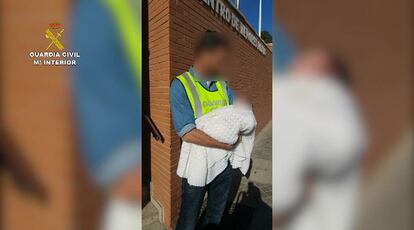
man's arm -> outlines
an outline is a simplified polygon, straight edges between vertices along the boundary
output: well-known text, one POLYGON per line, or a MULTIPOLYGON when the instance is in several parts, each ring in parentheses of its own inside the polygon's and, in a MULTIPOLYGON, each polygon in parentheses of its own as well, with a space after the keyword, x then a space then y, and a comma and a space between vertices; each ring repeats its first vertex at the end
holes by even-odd
POLYGON ((178 136, 183 137, 187 133, 196 127, 195 122, 194 114, 190 103, 187 97, 184 87, 178 79, 175 79, 171 82, 169 94, 169 99, 172 118, 173 124, 176 132, 178 136))
POLYGON ((185 134, 182 138, 185 142, 196 144, 207 147, 224 149, 225 150, 231 150, 234 146, 235 144, 232 145, 228 144, 222 143, 212 138, 202 131, 198 129, 195 128, 185 134))

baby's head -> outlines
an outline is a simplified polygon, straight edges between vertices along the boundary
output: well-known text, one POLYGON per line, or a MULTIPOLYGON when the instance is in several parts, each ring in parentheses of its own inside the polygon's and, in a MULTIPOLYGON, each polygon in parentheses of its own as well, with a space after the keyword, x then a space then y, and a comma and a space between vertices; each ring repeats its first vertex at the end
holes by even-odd
POLYGON ((233 105, 238 108, 243 109, 251 110, 252 108, 252 103, 250 101, 249 97, 244 94, 239 93, 235 93, 234 97, 234 101, 233 105))
POLYGON ((350 84, 348 69, 345 63, 341 57, 335 53, 330 51, 326 49, 318 48, 309 48, 311 49, 306 49, 300 52, 292 62, 288 71, 294 76, 306 77, 316 78, 333 77, 342 82, 348 85, 350 84))

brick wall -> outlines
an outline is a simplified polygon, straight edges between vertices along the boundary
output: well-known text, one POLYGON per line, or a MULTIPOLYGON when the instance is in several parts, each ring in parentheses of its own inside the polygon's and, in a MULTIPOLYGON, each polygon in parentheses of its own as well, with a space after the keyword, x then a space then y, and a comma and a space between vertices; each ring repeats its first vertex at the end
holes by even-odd
POLYGON ((31 60, 28 55, 29 51, 44 50, 50 42, 44 36, 44 31, 50 23, 58 20, 65 25, 65 32, 62 38, 63 45, 67 45, 67 40, 69 28, 66 23, 70 7, 70 1, 23 1, 5 0, 0 2, 1 28, 1 47, 0 88, 2 128, 12 142, 7 146, 2 146, 7 150, 15 149, 25 158, 33 169, 35 175, 45 187, 47 194, 46 202, 42 201, 28 193, 20 190, 7 174, 1 174, 0 183, 1 194, 0 207, 0 228, 10 230, 33 229, 51 230, 64 229, 73 229, 74 218, 74 204, 73 149, 69 88, 69 79, 64 68, 44 67, 32 66, 31 60))
POLYGON ((169 19, 170 5, 169 1, 161 0, 149 0, 148 5, 149 57, 149 88, 149 97, 145 100, 151 102, 150 114, 165 139, 164 143, 158 142, 151 138, 151 178, 153 189, 153 196, 160 204, 163 208, 164 212, 163 214, 164 222, 167 226, 171 226, 171 209, 172 199, 171 195, 173 190, 172 175, 173 175, 172 142, 172 126, 170 118, 170 112, 168 100, 168 93, 170 74, 170 47, 169 43, 170 37, 170 23, 169 19))
POLYGON ((148 16, 149 14, 150 90, 151 116, 167 141, 163 144, 153 141, 151 143, 151 173, 154 197, 163 207, 163 220, 168 228, 173 227, 176 222, 180 205, 180 189, 181 181, 175 173, 178 162, 180 146, 180 140, 173 129, 168 100, 168 90, 170 81, 176 76, 186 71, 193 62, 193 48, 196 38, 203 32, 209 29, 219 31, 229 36, 233 47, 233 57, 229 84, 233 90, 250 96, 253 101, 254 110, 258 123, 258 131, 271 119, 272 56, 271 51, 267 49, 267 55, 263 56, 260 52, 234 31, 199 0, 177 0, 173 1, 157 0, 149 0, 148 16))

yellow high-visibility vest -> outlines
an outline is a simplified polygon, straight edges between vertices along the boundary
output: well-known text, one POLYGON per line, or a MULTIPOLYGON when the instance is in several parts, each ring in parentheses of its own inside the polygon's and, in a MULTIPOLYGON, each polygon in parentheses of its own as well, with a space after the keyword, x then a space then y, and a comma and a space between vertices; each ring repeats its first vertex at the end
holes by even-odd
POLYGON ((122 0, 104 0, 104 1, 112 15, 119 32, 122 43, 130 65, 132 68, 136 84, 139 92, 141 88, 142 54, 141 19, 142 1, 122 0))
POLYGON ((216 91, 210 91, 206 89, 198 82, 194 78, 190 72, 187 72, 177 77, 184 87, 189 101, 193 110, 194 114, 194 118, 198 118, 216 109, 229 105, 229 101, 227 93, 227 85, 225 81, 219 81, 215 82, 217 89, 216 91))

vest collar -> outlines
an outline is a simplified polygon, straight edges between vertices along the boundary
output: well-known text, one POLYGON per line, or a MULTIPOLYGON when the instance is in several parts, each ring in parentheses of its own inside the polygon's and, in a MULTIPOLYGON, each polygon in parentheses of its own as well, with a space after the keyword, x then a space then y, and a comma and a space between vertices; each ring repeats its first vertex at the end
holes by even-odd
POLYGON ((218 80, 211 80, 215 78, 211 77, 200 77, 200 76, 196 71, 192 65, 189 70, 194 80, 201 83, 203 86, 210 87, 211 84, 217 81, 218 80))

